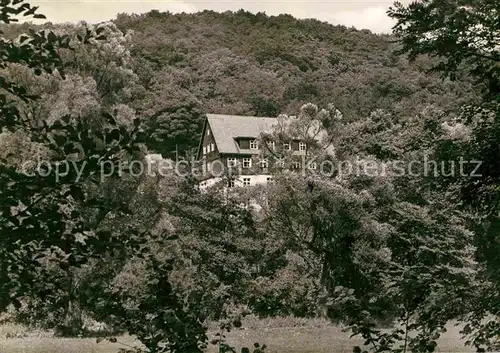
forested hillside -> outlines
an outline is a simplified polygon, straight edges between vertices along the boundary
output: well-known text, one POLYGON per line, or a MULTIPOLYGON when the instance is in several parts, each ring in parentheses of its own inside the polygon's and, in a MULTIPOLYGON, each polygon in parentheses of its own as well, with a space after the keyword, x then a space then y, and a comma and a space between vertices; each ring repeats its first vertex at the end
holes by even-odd
MULTIPOLYGON (((115 22, 48 25, 29 32, 30 23, 12 27, 13 17, 43 18, 29 2, 7 0, 0 3, 0 129, 0 320, 51 331, 57 336, 96 335, 89 323, 104 325, 108 331, 97 334, 113 343, 126 332, 138 342, 120 351, 126 353, 205 353, 209 341, 220 352, 236 352, 224 334, 241 328, 244 316, 322 318, 341 324, 365 343, 347 351, 368 353, 458 351, 437 345, 448 323, 458 323, 465 338, 480 352, 500 350, 500 237, 500 25, 498 0, 465 1, 465 6, 445 0, 424 0, 405 5, 397 3, 387 12, 397 23, 392 38, 292 17, 226 13, 119 15, 115 22), (200 125, 206 112, 265 115, 285 113, 274 130, 259 137, 261 146, 299 139, 306 142, 305 158, 320 167, 274 172, 270 183, 220 192, 223 183, 201 192, 189 168, 151 170, 148 153, 159 152, 169 158, 176 151, 187 154, 197 144, 200 125), (403 52, 415 62, 397 54, 396 35, 403 52), (427 72, 432 67, 446 79, 427 72)), ((262 353, 266 348, 252 341, 253 353, 262 353)), ((289 348, 271 346, 268 351, 289 353, 289 348)), ((290 153, 273 151, 287 163, 290 153)), ((309 334, 303 340, 316 341, 320 336, 309 334)), ((263 147, 256 158, 267 158, 263 147)), ((333 346, 328 352, 346 352, 333 346)))
MULTIPOLYGON (((411 65, 405 57, 396 53, 397 48, 393 37, 373 34, 367 30, 360 31, 342 26, 335 26, 315 20, 298 20, 288 15, 268 16, 263 13, 253 14, 245 11, 220 13, 206 11, 194 14, 175 14, 153 11, 142 15, 119 14, 114 22, 123 33, 131 32, 130 41, 125 47, 131 52, 128 64, 137 77, 137 81, 127 81, 129 96, 126 103, 145 119, 150 119, 154 132, 149 145, 152 150, 171 157, 176 148, 183 154, 196 145, 204 113, 219 113, 266 116, 275 116, 281 113, 294 113, 303 103, 312 102, 323 106, 332 102, 347 119, 364 119, 375 109, 383 109, 403 119, 413 116, 429 105, 434 105, 446 111, 455 111, 462 105, 476 98, 473 86, 465 76, 454 82, 428 73, 435 60, 423 56, 411 65)), ((9 30, 11 36, 26 30, 26 24, 9 30)), ((68 26, 48 25, 54 29, 68 26)))
MULTIPOLYGON (((431 68, 425 58, 410 66, 405 58, 394 53, 393 37, 375 35, 366 30, 362 31, 320 22, 316 20, 299 20, 287 15, 272 17, 244 12, 222 14, 206 11, 198 14, 173 14, 153 12, 139 16, 119 15, 115 23, 122 31, 134 30, 132 55, 141 63, 143 83, 147 86, 154 82, 163 82, 164 86, 175 86, 190 93, 199 100, 207 112, 239 114, 269 115, 274 116, 281 112, 292 113, 302 104, 313 101, 319 104, 333 103, 348 117, 357 118, 368 115, 374 109, 388 109, 404 115, 412 115, 424 105, 435 103, 447 109, 454 109, 465 100, 470 98, 471 86, 463 83, 442 82, 439 78, 425 75, 424 70, 431 68)), ((170 100, 167 94, 163 99, 170 100)))

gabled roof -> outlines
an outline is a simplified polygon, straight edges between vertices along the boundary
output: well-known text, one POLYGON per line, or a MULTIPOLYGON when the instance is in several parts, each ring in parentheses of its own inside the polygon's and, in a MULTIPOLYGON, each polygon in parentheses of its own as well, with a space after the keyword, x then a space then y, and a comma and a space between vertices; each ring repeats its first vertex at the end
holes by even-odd
POLYGON ((207 114, 207 119, 219 153, 232 154, 247 153, 251 153, 250 150, 243 150, 239 149, 236 139, 241 137, 252 138, 258 138, 262 132, 271 131, 274 124, 277 124, 277 118, 247 116, 229 115, 207 114))

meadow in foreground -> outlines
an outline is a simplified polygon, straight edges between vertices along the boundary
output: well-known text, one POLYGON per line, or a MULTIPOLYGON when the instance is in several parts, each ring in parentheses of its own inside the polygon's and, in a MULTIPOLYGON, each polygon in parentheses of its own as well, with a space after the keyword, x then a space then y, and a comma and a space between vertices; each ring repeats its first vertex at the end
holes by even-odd
MULTIPOLYGON (((245 329, 230 332, 227 336, 228 342, 239 348, 243 346, 249 346, 256 342, 267 344, 269 353, 343 353, 352 352, 352 346, 362 343, 357 339, 350 339, 348 333, 343 332, 340 326, 329 325, 326 321, 318 320, 305 320, 286 318, 278 318, 266 320, 252 320, 244 323, 245 329)), ((21 326, 5 325, 0 328, 0 353, 115 353, 120 348, 125 348, 129 345, 134 345, 134 340, 128 336, 119 337, 117 343, 104 342, 96 343, 96 338, 53 338, 49 332, 30 332, 21 326)), ((456 327, 450 326, 438 343, 437 352, 472 352, 472 349, 464 346, 456 327)), ((210 345, 207 353, 217 353, 217 346, 210 345)))

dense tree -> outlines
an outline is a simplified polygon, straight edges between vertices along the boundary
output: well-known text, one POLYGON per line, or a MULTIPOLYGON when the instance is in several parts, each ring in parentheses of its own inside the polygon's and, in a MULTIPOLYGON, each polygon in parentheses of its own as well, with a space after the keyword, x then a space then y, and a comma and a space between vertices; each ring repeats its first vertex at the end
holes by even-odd
POLYGON ((401 41, 401 51, 408 54, 412 60, 423 54, 434 56, 438 59, 433 69, 448 77, 455 78, 464 72, 476 78, 477 83, 483 92, 483 100, 471 106, 464 107, 457 120, 446 127, 448 137, 438 140, 430 150, 433 159, 440 161, 463 160, 474 163, 478 168, 435 181, 434 186, 447 191, 446 195, 450 201, 459 205, 471 214, 471 227, 475 232, 476 258, 482 266, 481 270, 484 274, 483 282, 477 288, 470 324, 465 332, 472 335, 472 342, 480 349, 491 348, 498 336, 500 326, 497 320, 492 320, 490 315, 498 316, 499 290, 498 270, 500 262, 498 260, 499 238, 497 229, 499 204, 498 184, 499 170, 498 166, 499 154, 498 148, 499 104, 499 64, 500 59, 498 14, 500 9, 497 1, 451 1, 427 0, 413 3, 407 6, 397 3, 389 11, 389 15, 396 19, 395 33, 401 41))
MULTIPOLYGON (((206 11, 196 14, 153 13, 133 16, 121 14, 111 23, 100 25, 111 40, 103 46, 83 47, 63 57, 73 72, 91 72, 98 92, 97 99, 100 103, 128 104, 143 119, 153 118, 159 131, 153 140, 157 141, 151 148, 172 157, 176 149, 182 153, 197 146, 195 135, 201 122, 200 113, 216 113, 275 116, 281 113, 291 114, 303 104, 310 101, 323 105, 333 101, 348 120, 360 118, 379 108, 405 116, 413 116, 428 104, 433 104, 446 111, 457 111, 457 106, 477 99, 476 89, 466 75, 457 74, 458 81, 441 81, 438 76, 425 73, 437 63, 436 59, 424 57, 411 64, 404 56, 394 54, 393 37, 381 36, 311 20, 297 20, 290 16, 269 16, 244 12, 219 14, 211 11, 206 11)), ((81 33, 81 25, 52 25, 48 28, 67 33, 81 33)), ((14 36, 28 26, 24 24, 18 27, 7 27, 7 35, 14 36)))
POLYGON ((435 119, 433 109, 406 123, 406 129, 402 129, 392 116, 377 110, 366 121, 352 122, 332 118, 341 115, 336 109, 320 110, 311 103, 303 107, 299 114, 265 138, 287 138, 312 134, 320 144, 311 143, 307 157, 318 162, 319 168, 307 174, 285 173, 277 177, 268 190, 268 206, 265 210, 271 234, 282 242, 287 250, 295 253, 309 265, 310 275, 320 278, 322 287, 326 292, 330 317, 342 320, 348 324, 353 333, 366 339, 365 349, 380 352, 388 350, 430 352, 435 350, 436 340, 446 323, 467 313, 468 306, 459 303, 466 303, 476 295, 470 292, 478 279, 473 258, 474 252, 472 233, 466 229, 466 218, 447 204, 439 192, 425 186, 425 178, 421 170, 407 171, 407 163, 420 157, 436 137, 446 133, 436 118, 437 130, 427 126, 429 120, 435 119), (396 328, 388 332, 381 331, 376 327, 384 320, 397 322, 396 328), (325 159, 322 147, 331 144, 335 147, 333 157, 325 159), (320 166, 326 161, 334 162, 336 174, 320 166), (406 170, 399 174, 395 166, 400 161, 406 170), (320 139, 314 132, 323 130, 324 134, 320 139), (409 336, 410 331, 415 331, 416 335, 409 336), (420 144, 415 144, 416 135, 420 144))
MULTIPOLYGON (((403 43, 390 44, 394 38, 308 20, 243 12, 219 14, 209 11, 191 15, 153 12, 142 15, 120 15, 112 24, 45 25, 53 31, 35 32, 13 39, 31 25, 7 26, 0 59, 1 160, 0 195, 0 311, 13 304, 25 321, 45 320, 46 328, 81 326, 82 312, 139 338, 149 352, 201 352, 207 339, 203 319, 226 319, 238 327, 241 318, 229 315, 233 308, 243 306, 260 315, 317 315, 323 305, 331 318, 340 319, 374 351, 432 352, 446 322, 459 318, 468 320, 475 345, 488 345, 498 332, 498 322, 480 326, 486 314, 498 314, 498 165, 498 91, 497 5, 491 1, 454 3, 440 0, 428 0, 406 6, 397 4, 389 13, 399 21, 394 30, 403 43), (190 178, 152 175, 134 169, 130 162, 146 163, 148 152, 159 152, 165 157, 187 156, 196 146, 204 112, 279 116, 275 131, 261 135, 262 157, 295 161, 296 156, 274 146, 299 138, 308 143, 302 162, 304 174, 283 171, 266 187, 225 193, 217 188, 201 193, 190 178), (395 161, 407 166, 428 156, 440 161, 486 158, 480 179, 440 175, 424 176, 425 166, 419 163, 413 174, 396 167, 395 161), (397 322, 397 328, 381 332, 376 325, 385 319, 397 322), (450 77, 444 80, 426 71, 434 67, 450 77), (392 50, 398 47, 410 55, 410 61, 392 50), (479 106, 462 110, 457 107, 470 102, 479 106), (306 102, 310 99, 325 105, 325 110, 306 102), (65 166, 65 173, 49 173, 65 166), (476 93, 486 88, 483 100, 476 93), (481 80, 474 86, 472 76, 481 80)), ((6 7, 0 20, 9 23, 9 14, 33 10, 21 1, 18 10, 6 7)))
MULTIPOLYGON (((404 116, 411 117, 430 103, 446 111, 457 111, 458 105, 475 100, 477 96, 470 78, 460 74, 458 83, 448 80, 443 82, 438 75, 430 75, 425 72, 437 62, 431 58, 423 58, 412 64, 403 56, 394 54, 393 37, 374 35, 367 31, 362 32, 313 20, 297 20, 290 16, 269 16, 244 12, 218 14, 209 10, 195 14, 182 14, 160 13, 131 16, 124 14, 118 16, 114 23, 123 31, 134 30, 132 56, 138 63, 137 72, 144 87, 157 92, 157 98, 148 98, 143 106, 141 98, 137 103, 138 109, 145 106, 161 109, 165 106, 171 112, 160 118, 169 124, 170 119, 166 116, 180 109, 179 115, 188 116, 190 121, 197 122, 196 111, 192 113, 177 101, 179 95, 189 102, 199 102, 202 112, 211 113, 276 116, 280 113, 293 114, 304 104, 311 101, 324 106, 333 101, 347 120, 360 119, 378 108, 404 116)), ((193 130, 175 138, 187 141, 190 147, 197 147, 193 130)), ((175 146, 169 146, 168 150, 172 153, 175 146)))
MULTIPOLYGON (((140 252, 149 245, 148 237, 153 227, 144 222, 152 212, 141 209, 131 213, 134 196, 143 192, 134 176, 140 175, 129 162, 140 160, 145 134, 140 120, 126 114, 126 119, 120 123, 120 111, 113 102, 122 98, 118 93, 124 81, 118 82, 120 69, 110 61, 96 68, 82 66, 65 76, 64 51, 81 53, 83 44, 106 51, 114 48, 120 34, 105 26, 79 28, 84 34, 71 33, 60 36, 49 31, 33 32, 16 40, 1 39, 2 49, 0 59, 2 90, 0 97, 2 143, 14 153, 17 149, 28 151, 38 144, 45 155, 34 167, 31 159, 29 168, 24 168, 24 162, 11 158, 12 153, 7 153, 0 165, 0 230, 2 234, 0 256, 0 312, 12 306, 18 310, 24 303, 37 314, 53 314, 44 321, 49 327, 60 326, 65 329, 82 324, 78 314, 76 324, 71 316, 77 311, 99 309, 88 304, 104 304, 105 309, 116 309, 117 327, 136 335, 150 352, 200 352, 206 338, 196 310, 187 307, 169 282, 171 269, 167 259, 156 259, 151 251, 140 252), (109 284, 104 281, 113 276, 114 265, 130 258, 131 254, 143 259, 149 272, 143 295, 135 298, 140 304, 141 312, 124 309, 129 292, 117 292, 110 298, 105 296, 109 284), (48 75, 43 78, 56 83, 56 90, 40 89, 37 97, 29 90, 41 88, 12 74, 12 66, 26 73, 26 77, 48 75), (51 98, 64 108, 56 107, 55 113, 33 117, 28 112, 39 102, 44 103, 51 98), (137 221, 126 223, 121 232, 111 227, 112 221, 128 218, 137 221), (105 263, 111 270, 103 266, 103 279, 88 275, 88 271, 105 263), (106 77, 107 64, 116 69, 112 77, 103 78, 103 86, 95 85, 95 77, 106 77), (69 86, 78 97, 72 102, 63 90, 69 86), (120 197, 114 197, 110 191, 121 189, 120 197), (110 43, 104 33, 111 35, 110 43)), ((12 14, 33 14, 37 10, 21 0, 10 8, 9 3, 0 5, 3 22, 9 23, 12 14)), ((63 333, 77 334, 66 329, 63 333)), ((89 58, 89 65, 97 58, 89 58)))
POLYGON ((401 51, 408 54, 411 59, 415 59, 418 55, 425 54, 440 58, 433 70, 443 73, 447 76, 456 77, 460 70, 465 70, 477 77, 480 84, 486 88, 486 92, 490 97, 497 98, 500 93, 500 71, 498 64, 500 57, 500 50, 498 44, 500 40, 500 26, 498 22, 498 13, 500 9, 498 2, 491 0, 469 1, 425 0, 405 6, 398 2, 388 10, 389 15, 398 21, 394 28, 394 34, 400 38, 402 46, 401 51))

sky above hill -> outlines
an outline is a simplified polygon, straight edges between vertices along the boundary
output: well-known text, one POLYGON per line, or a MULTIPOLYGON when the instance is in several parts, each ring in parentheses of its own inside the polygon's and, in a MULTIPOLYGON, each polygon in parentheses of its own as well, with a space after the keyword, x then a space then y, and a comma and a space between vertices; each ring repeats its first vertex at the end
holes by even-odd
MULTIPOLYGON (((394 22, 386 14, 386 10, 394 2, 390 0, 282 0, 278 1, 256 0, 222 0, 218 1, 208 0, 188 0, 184 1, 170 0, 145 1, 135 0, 32 0, 28 2, 40 7, 39 12, 45 14, 50 22, 75 22, 82 20, 93 23, 104 21, 114 18, 117 13, 143 13, 155 9, 161 11, 182 12, 192 13, 206 9, 220 11, 244 9, 253 12, 265 12, 269 15, 277 15, 281 13, 287 13, 299 18, 314 18, 334 24, 339 24, 347 26, 353 26, 359 29, 369 29, 377 33, 389 33, 394 22)), ((410 0, 403 0, 407 4, 410 0)))

